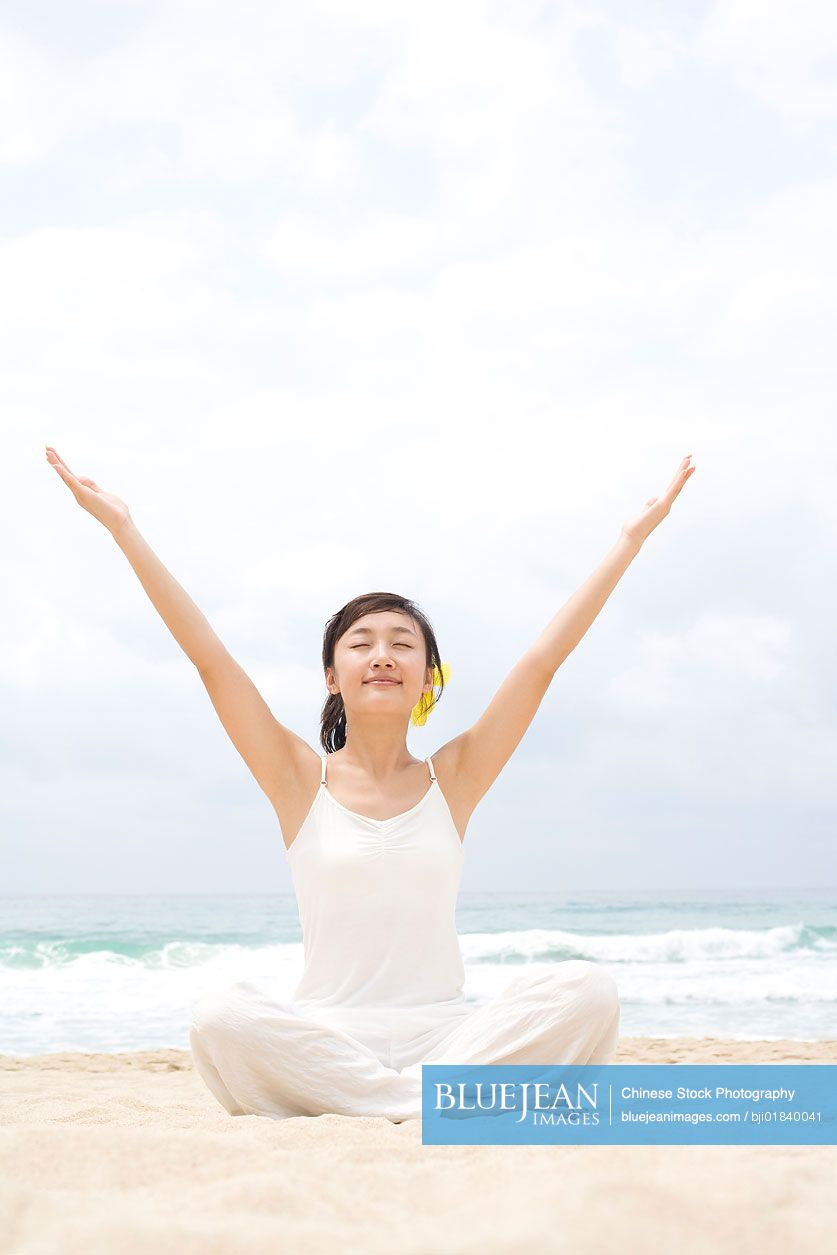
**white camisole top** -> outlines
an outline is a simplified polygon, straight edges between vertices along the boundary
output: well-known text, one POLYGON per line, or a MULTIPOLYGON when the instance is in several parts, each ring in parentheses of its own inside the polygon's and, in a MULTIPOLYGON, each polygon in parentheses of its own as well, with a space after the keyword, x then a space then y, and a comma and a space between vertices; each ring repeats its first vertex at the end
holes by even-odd
POLYGON ((377 820, 349 810, 332 796, 326 785, 326 755, 322 755, 321 785, 303 824, 287 852, 303 932, 304 970, 293 999, 325 1008, 455 1008, 464 1003, 464 966, 455 924, 455 910, 461 878, 463 846, 429 756, 430 788, 414 807, 389 819, 377 820))

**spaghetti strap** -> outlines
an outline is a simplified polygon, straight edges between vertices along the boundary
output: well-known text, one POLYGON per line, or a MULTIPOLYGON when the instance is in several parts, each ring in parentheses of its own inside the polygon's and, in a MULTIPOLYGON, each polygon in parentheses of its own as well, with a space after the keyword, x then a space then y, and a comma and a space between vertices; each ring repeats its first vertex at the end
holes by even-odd
POLYGON ((431 777, 431 782, 436 780, 436 777, 432 762, 432 759, 428 756, 425 760, 429 768, 431 777))
POLYGON ((321 769, 321 778, 320 785, 326 785, 326 755, 322 754, 321 757, 322 766, 321 769))

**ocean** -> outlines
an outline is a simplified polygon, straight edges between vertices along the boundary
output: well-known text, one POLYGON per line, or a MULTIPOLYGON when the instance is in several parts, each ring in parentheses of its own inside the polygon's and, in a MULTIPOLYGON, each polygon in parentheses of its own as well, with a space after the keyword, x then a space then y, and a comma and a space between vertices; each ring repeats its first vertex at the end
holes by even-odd
MULTIPOLYGON (((713 1035, 743 1039, 812 1039, 837 1037, 837 889, 743 890, 715 891, 461 893, 456 918, 466 970, 466 998, 476 1007, 491 998, 527 964, 540 968, 578 957, 602 964, 616 978, 621 1000, 621 1034, 654 1036, 713 1035)), ((188 1049, 190 1006, 202 993, 245 978, 264 985, 281 997, 290 997, 303 968, 301 932, 293 894, 195 895, 142 896, 28 896, 0 898, 0 1053, 26 1056, 66 1050, 112 1052, 165 1047, 188 1049)))

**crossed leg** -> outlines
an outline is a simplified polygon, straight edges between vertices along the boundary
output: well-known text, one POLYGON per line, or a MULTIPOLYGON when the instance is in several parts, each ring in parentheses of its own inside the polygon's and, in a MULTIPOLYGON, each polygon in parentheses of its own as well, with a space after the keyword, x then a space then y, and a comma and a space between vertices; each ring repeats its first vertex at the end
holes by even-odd
POLYGON ((617 983, 605 968, 586 960, 567 960, 535 975, 523 972, 490 1001, 454 1027, 447 1036, 419 1060, 409 1062, 401 1075, 420 1075, 421 1063, 490 1064, 572 1065, 609 1063, 617 1048, 619 1033, 620 1009, 617 983))
POLYGON ((560 1065, 608 1063, 618 1044, 620 1011, 617 984, 605 969, 587 960, 568 960, 534 976, 523 972, 490 1001, 456 1024, 430 1051, 422 1046, 420 1057, 412 1058, 408 1044, 402 1050, 401 1068, 387 1067, 369 1047, 336 1026, 324 1024, 289 1001, 278 1001, 250 982, 241 981, 225 990, 205 996, 194 1006, 190 1042, 196 1067, 212 1093, 231 1115, 258 1114, 278 1119, 301 1115, 335 1114, 384 1116, 395 1122, 422 1116, 421 1068, 423 1063, 560 1065))
POLYGON ((193 1006, 190 1042, 195 1065, 211 1092, 231 1115, 257 1114, 279 1119, 302 1115, 338 1114, 384 1116, 395 1121, 421 1116, 421 1077, 407 1077, 384 1065, 368 1047, 339 1028, 319 1023, 289 1001, 278 1001, 250 982, 244 981, 203 997, 193 1006))

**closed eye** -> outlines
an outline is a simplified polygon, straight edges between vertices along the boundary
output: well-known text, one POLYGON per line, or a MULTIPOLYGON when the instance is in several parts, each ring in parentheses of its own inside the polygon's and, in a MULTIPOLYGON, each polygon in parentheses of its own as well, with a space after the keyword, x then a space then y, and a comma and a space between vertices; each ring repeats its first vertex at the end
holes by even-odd
MULTIPOLYGON (((396 646, 400 646, 406 648, 411 649, 414 647, 409 644, 405 642, 395 642, 396 646)), ((362 643, 351 646, 350 648, 365 648, 366 646, 362 643)))

